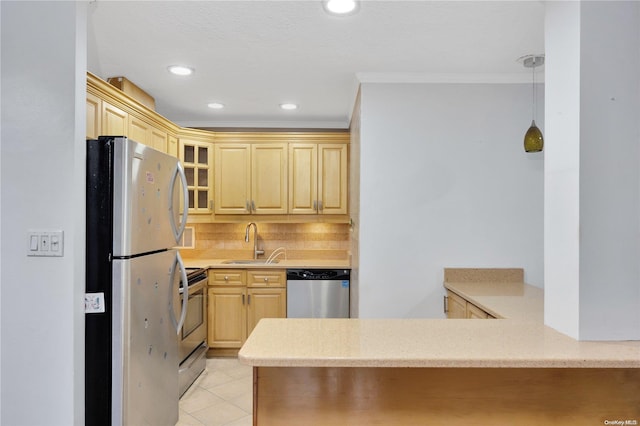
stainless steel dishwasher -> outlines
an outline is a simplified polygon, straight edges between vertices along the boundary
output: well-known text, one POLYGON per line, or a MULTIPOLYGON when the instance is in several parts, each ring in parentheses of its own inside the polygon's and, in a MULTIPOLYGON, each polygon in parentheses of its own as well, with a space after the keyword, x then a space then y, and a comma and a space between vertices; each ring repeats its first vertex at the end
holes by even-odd
POLYGON ((287 269, 287 318, 349 318, 350 282, 350 270, 346 269, 335 270, 321 269, 287 269))

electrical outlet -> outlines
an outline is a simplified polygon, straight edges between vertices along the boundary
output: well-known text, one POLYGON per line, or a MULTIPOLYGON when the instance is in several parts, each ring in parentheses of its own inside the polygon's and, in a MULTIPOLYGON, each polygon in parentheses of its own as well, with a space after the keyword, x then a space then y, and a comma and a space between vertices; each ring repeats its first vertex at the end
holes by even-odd
POLYGON ((85 302, 85 313, 105 313, 105 307, 104 292, 99 292, 97 293, 86 293, 84 298, 85 302))

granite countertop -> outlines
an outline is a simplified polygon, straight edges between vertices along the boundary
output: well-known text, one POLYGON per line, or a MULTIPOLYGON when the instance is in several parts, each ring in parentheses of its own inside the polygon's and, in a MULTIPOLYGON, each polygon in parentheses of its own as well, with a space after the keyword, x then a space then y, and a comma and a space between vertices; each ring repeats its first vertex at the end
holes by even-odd
POLYGON ((262 319, 239 352, 238 357, 241 363, 254 366, 319 367, 427 367, 450 368, 480 367, 485 368, 503 367, 520 368, 640 368, 640 341, 628 342, 579 342, 537 322, 525 322, 506 320, 388 319, 262 319))
POLYGON ((542 289, 528 284, 516 282, 484 282, 480 283, 468 282, 444 282, 445 288, 457 294, 497 318, 524 321, 532 321, 540 323, 544 322, 544 293, 542 289))
MULTIPOLYGON (((265 263, 234 264, 224 263, 231 259, 214 259, 205 258, 201 259, 184 259, 185 267, 217 268, 232 269, 241 269, 256 268, 263 269, 267 268, 274 269, 300 268, 341 269, 349 269, 351 266, 349 260, 307 259, 294 259, 290 260, 284 259, 278 259, 278 263, 265 264, 265 263)), ((264 261, 267 259, 260 259, 264 261)))
POLYGON ((497 318, 484 320, 470 319, 262 319, 242 347, 238 356, 241 363, 256 366, 319 367, 388 367, 489 368, 501 367, 516 368, 640 368, 640 341, 614 342, 577 341, 543 324, 543 289, 512 280, 515 272, 516 279, 521 281, 522 272, 514 269, 485 271, 468 269, 445 269, 445 288, 451 290, 497 318), (480 274, 481 281, 473 281, 480 274))

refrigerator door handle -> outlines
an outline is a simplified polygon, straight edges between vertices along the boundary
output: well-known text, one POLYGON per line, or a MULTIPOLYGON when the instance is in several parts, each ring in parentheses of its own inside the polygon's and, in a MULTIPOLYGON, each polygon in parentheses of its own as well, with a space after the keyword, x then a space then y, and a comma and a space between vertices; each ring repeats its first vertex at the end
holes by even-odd
MULTIPOLYGON (((188 306, 188 291, 182 293, 182 306, 180 318, 177 322, 174 315, 173 306, 170 307, 170 313, 172 321, 176 327, 176 334, 179 335, 182 328, 184 324, 187 312, 188 306)), ((175 282, 175 277, 176 265, 180 269, 181 275, 181 279, 184 284, 188 289, 188 283, 186 271, 183 261, 178 251, 176 251, 176 256, 172 276, 172 282, 175 282)))
POLYGON ((175 181, 177 176, 179 176, 181 180, 183 191, 184 206, 189 206, 188 195, 188 189, 186 176, 182 165, 178 160, 176 168, 169 183, 169 203, 170 221, 176 242, 178 243, 186 227, 187 216, 185 207, 182 215, 180 227, 177 227, 174 219, 173 204, 175 181))

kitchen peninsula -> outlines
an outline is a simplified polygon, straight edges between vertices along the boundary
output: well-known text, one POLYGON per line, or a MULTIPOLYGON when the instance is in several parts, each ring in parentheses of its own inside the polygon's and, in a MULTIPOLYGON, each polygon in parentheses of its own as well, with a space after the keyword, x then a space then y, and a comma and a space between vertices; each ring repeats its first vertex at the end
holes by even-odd
MULTIPOLYGON (((254 366, 254 424, 263 425, 401 424, 406 425, 442 424, 455 425, 517 424, 522 425, 557 424, 564 421, 584 425, 601 425, 607 420, 640 421, 640 342, 595 342, 577 341, 543 325, 541 311, 511 319, 500 312, 500 295, 492 294, 476 302, 502 319, 483 320, 375 319, 262 319, 238 354, 240 362, 254 366)), ((474 292, 468 283, 461 283, 471 300, 474 292)), ((478 282, 478 286, 485 286, 492 283, 478 282)), ((507 297, 518 297, 517 291, 507 297)))

